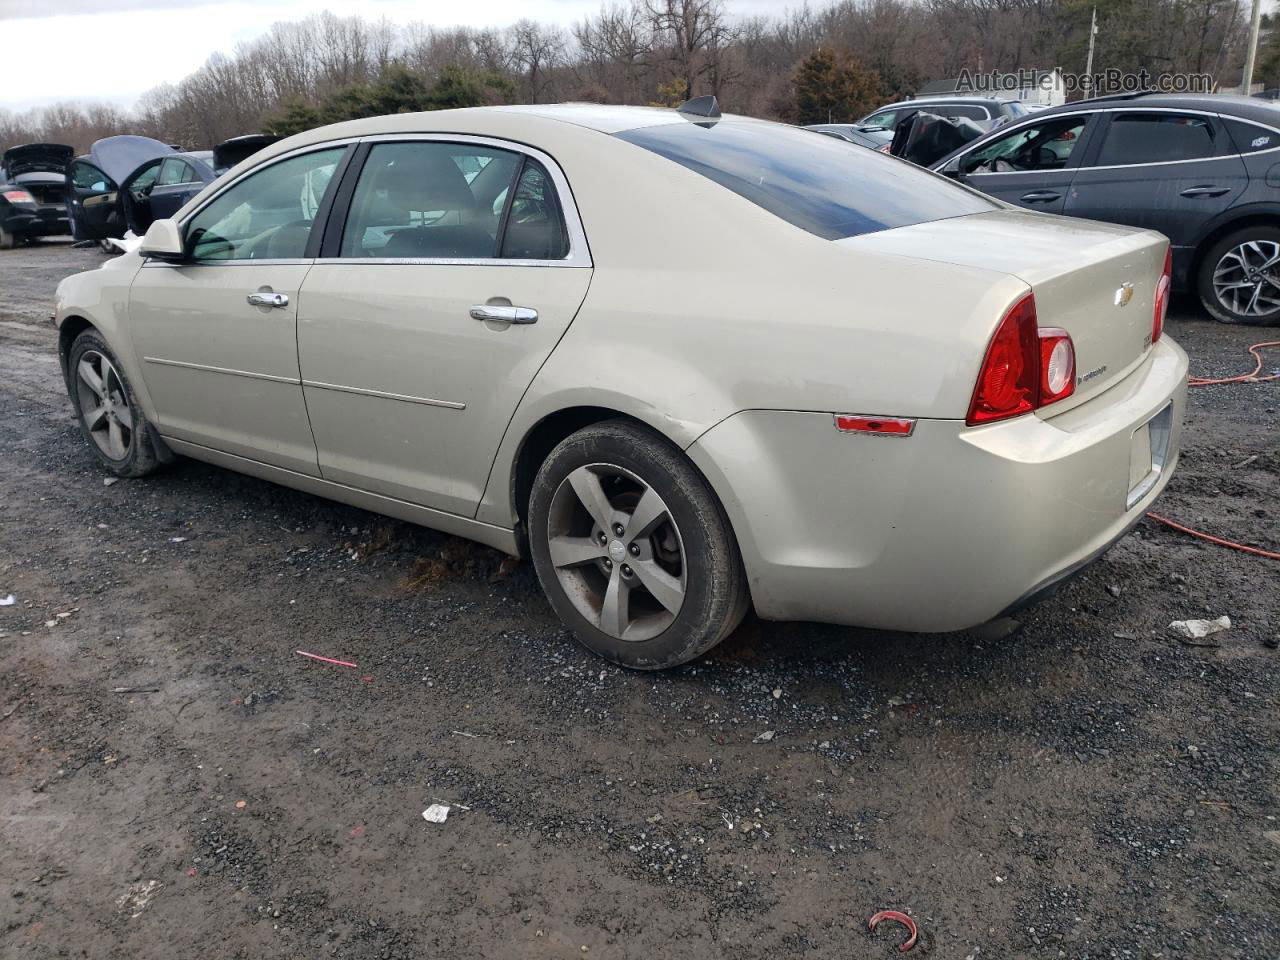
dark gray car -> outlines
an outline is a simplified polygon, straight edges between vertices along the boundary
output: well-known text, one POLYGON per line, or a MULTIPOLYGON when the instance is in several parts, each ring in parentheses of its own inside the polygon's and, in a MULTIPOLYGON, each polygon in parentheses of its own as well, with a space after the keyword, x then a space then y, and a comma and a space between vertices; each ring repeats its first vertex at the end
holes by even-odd
POLYGON ((1280 323, 1280 111, 1280 105, 1254 98, 1204 95, 1133 94, 1085 101, 1041 111, 986 135, 933 165, 933 169, 1003 200, 1034 210, 1155 229, 1169 237, 1172 246, 1174 287, 1196 293, 1210 314, 1222 322, 1258 324, 1280 323))
POLYGON ((881 152, 888 153, 893 139, 893 130, 880 127, 855 124, 816 124, 804 128, 881 152))

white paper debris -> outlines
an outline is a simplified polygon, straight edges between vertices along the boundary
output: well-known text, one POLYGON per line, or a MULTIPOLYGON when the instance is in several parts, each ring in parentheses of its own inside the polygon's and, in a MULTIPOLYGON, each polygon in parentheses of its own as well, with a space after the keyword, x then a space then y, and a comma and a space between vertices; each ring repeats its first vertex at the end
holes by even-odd
POLYGON ((1231 627, 1231 622, 1229 617, 1225 615, 1214 620, 1196 620, 1174 621, 1169 624, 1169 630, 1176 635, 1189 639, 1200 639, 1226 630, 1231 627))
POLYGON ((5 597, 0 599, 0 606, 11 606, 16 603, 16 599, 14 595, 10 594, 5 597))
POLYGON ((767 730, 759 734, 753 739, 752 743, 762 743, 771 741, 774 737, 777 731, 767 730))
POLYGON ((423 820, 433 823, 441 823, 445 822, 450 809, 449 805, 433 803, 422 813, 423 820))

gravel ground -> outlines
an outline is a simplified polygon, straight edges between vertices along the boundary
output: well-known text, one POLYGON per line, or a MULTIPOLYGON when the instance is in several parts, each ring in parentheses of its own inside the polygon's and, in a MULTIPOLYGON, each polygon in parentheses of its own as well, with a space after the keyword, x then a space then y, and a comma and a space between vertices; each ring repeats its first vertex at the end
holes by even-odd
MULTIPOLYGON (((900 927, 866 933, 866 917, 884 907, 910 911, 923 932, 915 953, 950 958, 1255 958, 1280 956, 1279 654, 1264 644, 1280 632, 1280 565, 1192 540, 1147 520, 1081 577, 1024 615, 1021 630, 932 637, 751 621, 704 661, 660 675, 629 674, 585 654, 557 624, 527 565, 512 567, 487 549, 193 462, 109 487, 76 429, 57 369, 48 312, 57 280, 102 261, 101 253, 51 244, 0 254, 0 596, 17 596, 0 618, 0 957, 167 958, 897 957, 900 927), (1169 620, 1225 615, 1235 624, 1216 648, 1187 646, 1168 636, 1169 620), (330 666, 295 655, 299 647, 358 663, 357 670, 330 666), (453 804, 443 825, 420 817, 431 802, 453 804)), ((1193 389, 1182 465, 1157 510, 1204 530, 1280 550, 1279 383, 1193 389)), ((1182 303, 1168 325, 1202 376, 1247 370, 1246 345, 1275 332, 1216 326, 1182 303)))

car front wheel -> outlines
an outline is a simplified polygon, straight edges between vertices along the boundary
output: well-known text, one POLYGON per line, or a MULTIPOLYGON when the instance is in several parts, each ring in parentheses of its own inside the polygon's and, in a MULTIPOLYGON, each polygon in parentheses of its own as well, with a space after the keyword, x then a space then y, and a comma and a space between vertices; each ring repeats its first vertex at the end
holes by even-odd
POLYGON ((68 387, 82 432, 99 460, 110 472, 122 477, 140 477, 156 469, 158 460, 148 426, 127 378, 106 342, 96 330, 83 331, 73 342, 68 359, 68 387))
POLYGON ((747 611, 749 597, 741 559, 726 515, 706 481, 677 448, 649 430, 629 421, 613 420, 586 427, 561 442, 544 461, 533 484, 528 513, 530 546, 537 575, 554 609, 583 645, 606 659, 630 668, 652 670, 679 665, 709 650, 733 631, 747 611))
POLYGON ((1265 226, 1254 226, 1244 228, 1222 238, 1207 251, 1201 263, 1197 280, 1199 294, 1203 305, 1213 318, 1224 323, 1252 325, 1272 325, 1280 322, 1280 228, 1265 226))

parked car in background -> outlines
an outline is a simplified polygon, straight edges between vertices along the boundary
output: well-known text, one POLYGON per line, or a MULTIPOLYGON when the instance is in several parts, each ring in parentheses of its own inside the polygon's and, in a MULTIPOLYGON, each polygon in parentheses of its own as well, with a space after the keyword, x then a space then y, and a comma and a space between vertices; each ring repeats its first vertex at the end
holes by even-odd
POLYGON ((139 248, 58 285, 55 309, 61 364, 86 443, 107 471, 133 478, 179 453, 530 556, 555 611, 589 649, 630 668, 659 669, 697 657, 730 633, 752 605, 764 619, 808 619, 927 632, 969 628, 1038 595, 1097 556, 1139 520, 1168 481, 1178 456, 1188 358, 1162 331, 1167 301, 1168 241, 1152 231, 1042 217, 1007 207, 912 165, 794 127, 720 114, 711 97, 675 110, 588 104, 468 109, 371 118, 312 130, 271 146, 149 231, 139 248))
POLYGON ((1158 230, 1172 242, 1174 288, 1194 292, 1211 316, 1225 323, 1280 324, 1280 182, 1275 171, 1280 160, 1280 107, 1271 101, 1237 96, 1133 94, 1082 101, 1040 111, 961 148, 934 165, 933 169, 992 195, 1028 209, 1158 230))
POLYGON ((102 139, 92 145, 89 154, 75 159, 66 172, 66 189, 71 211, 73 234, 77 240, 103 240, 122 237, 128 229, 141 236, 155 218, 170 216, 215 177, 213 169, 194 155, 178 153, 172 146, 146 137, 122 135, 102 139))
POLYGON ((38 237, 68 234, 70 230, 65 201, 65 171, 74 154, 73 147, 61 144, 38 143, 11 147, 0 156, 0 249, 7 249, 38 237))
POLYGON ((76 159, 67 171, 65 189, 71 200, 72 218, 76 240, 103 240, 122 237, 127 230, 143 236, 153 220, 170 217, 197 193, 231 167, 280 138, 275 136, 254 134, 227 140, 208 151, 179 152, 175 147, 146 137, 127 135, 98 140, 87 155, 76 159))
POLYGON ((212 166, 216 175, 220 176, 239 163, 281 139, 279 136, 264 134, 249 134, 230 139, 219 144, 212 149, 212 166))
POLYGON ((893 139, 893 130, 880 127, 855 124, 817 124, 804 128, 823 134, 845 140, 858 145, 881 152, 888 153, 893 139))
POLYGON ((900 120, 914 111, 922 111, 950 119, 967 119, 977 124, 984 130, 990 130, 999 125, 1016 120, 1027 115, 1028 111, 1020 101, 990 97, 974 96, 970 97, 947 95, 939 96, 921 97, 884 106, 860 120, 859 125, 878 126, 893 129, 900 120))

